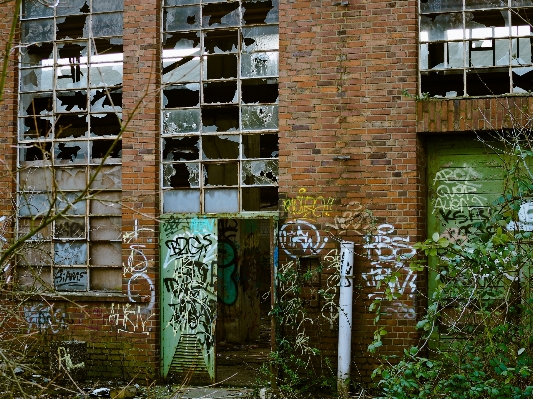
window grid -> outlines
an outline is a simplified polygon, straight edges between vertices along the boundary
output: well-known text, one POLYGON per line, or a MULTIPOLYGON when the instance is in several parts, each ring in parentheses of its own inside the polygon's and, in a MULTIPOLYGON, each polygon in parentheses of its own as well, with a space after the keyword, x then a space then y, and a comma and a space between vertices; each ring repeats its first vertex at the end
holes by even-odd
POLYGON ((432 97, 446 97, 479 96, 509 94, 529 94, 533 89, 533 65, 532 46, 533 30, 531 26, 533 19, 533 0, 451 0, 447 1, 427 0, 420 0, 419 43, 420 95, 428 95, 432 97))
POLYGON ((19 87, 18 182, 17 208, 18 212, 18 235, 25 234, 48 214, 53 217, 68 204, 72 205, 66 213, 33 237, 28 249, 19 259, 18 282, 23 287, 39 286, 36 275, 58 291, 77 291, 100 290, 117 291, 121 289, 121 142, 119 136, 121 129, 122 77, 122 0, 62 0, 53 6, 38 0, 27 0, 22 3, 19 87), (72 203, 90 183, 89 199, 72 203), (90 181, 102 163, 100 172, 90 181))
POLYGON ((166 1, 163 8, 162 111, 161 166, 163 212, 216 213, 220 212, 237 213, 243 211, 271 211, 277 209, 277 133, 278 129, 277 112, 278 43, 277 2, 267 1, 203 2, 201 1, 166 1))

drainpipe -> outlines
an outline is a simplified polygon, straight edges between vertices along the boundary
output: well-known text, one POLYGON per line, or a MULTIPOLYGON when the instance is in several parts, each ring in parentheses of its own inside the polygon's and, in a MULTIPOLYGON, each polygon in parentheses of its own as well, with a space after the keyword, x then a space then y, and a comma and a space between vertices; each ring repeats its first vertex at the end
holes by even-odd
POLYGON ((354 242, 341 241, 341 262, 340 281, 339 304, 339 327, 338 350, 338 370, 337 377, 338 381, 337 386, 338 392, 341 397, 347 397, 349 385, 351 354, 352 309, 353 285, 354 242))

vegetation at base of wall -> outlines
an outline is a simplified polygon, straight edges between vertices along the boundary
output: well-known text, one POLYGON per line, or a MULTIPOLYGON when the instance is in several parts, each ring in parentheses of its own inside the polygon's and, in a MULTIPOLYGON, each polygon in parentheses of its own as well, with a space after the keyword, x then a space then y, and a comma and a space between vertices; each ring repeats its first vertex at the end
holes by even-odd
MULTIPOLYGON (((493 133, 489 151, 496 154, 505 176, 502 195, 491 204, 488 218, 476 220, 467 234, 459 235, 442 220, 443 232, 430 232, 431 238, 414 245, 420 255, 425 255, 427 259, 411 260, 410 267, 414 270, 428 272, 433 292, 428 298, 427 314, 417 322, 417 326, 422 338, 417 346, 405 351, 403 357, 381 357, 382 364, 374 371, 373 376, 382 398, 517 398, 533 397, 533 257, 533 225, 528 215, 533 194, 533 152, 528 129, 515 129, 511 131, 493 133)), ((377 355, 387 328, 380 326, 380 301, 375 301, 372 308, 376 313, 376 334, 369 350, 377 355)), ((382 282, 385 287, 396 280, 398 276, 390 275, 382 282)), ((388 290, 388 298, 394 299, 394 293, 388 290)))

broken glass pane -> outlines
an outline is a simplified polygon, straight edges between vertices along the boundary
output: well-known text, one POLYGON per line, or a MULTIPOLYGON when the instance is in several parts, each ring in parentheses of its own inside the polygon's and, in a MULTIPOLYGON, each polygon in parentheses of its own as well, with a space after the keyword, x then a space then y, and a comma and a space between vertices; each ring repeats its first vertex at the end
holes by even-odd
POLYGON ((165 83, 184 82, 191 81, 200 81, 200 58, 198 57, 189 56, 182 58, 172 58, 164 59, 163 64, 163 71, 162 82, 165 83))
POLYGON ((50 205, 51 201, 50 194, 44 194, 36 193, 27 192, 18 195, 18 212, 19 216, 34 216, 41 215, 48 212, 50 209, 50 205))
POLYGON ((519 93, 524 94, 533 92, 533 67, 525 67, 523 68, 513 68, 512 71, 513 89, 513 93, 519 93))
POLYGON ((82 190, 86 187, 87 183, 86 168, 62 168, 57 168, 55 177, 57 185, 60 190, 82 190))
POLYGON ((467 95, 474 96, 499 95, 511 92, 510 91, 509 72, 507 68, 493 68, 489 70, 469 70, 466 74, 466 85, 467 95))
POLYGON ((19 145, 19 157, 21 166, 29 166, 35 164, 35 166, 40 165, 48 164, 49 162, 45 160, 50 159, 51 143, 43 142, 38 143, 33 143, 25 145, 19 145))
POLYGON ((121 37, 114 37, 110 38, 96 38, 91 40, 92 45, 91 62, 103 62, 122 61, 123 45, 123 41, 121 37))
POLYGON ((21 136, 25 139, 35 139, 41 137, 49 137, 52 131, 52 117, 30 116, 20 120, 21 126, 21 136))
POLYGON ((523 65, 528 65, 532 63, 532 43, 530 38, 521 38, 519 39, 512 39, 512 55, 511 59, 512 65, 522 66, 523 65))
POLYGON ((242 54, 241 63, 241 75, 244 77, 252 77, 275 76, 278 74, 278 52, 261 52, 263 53, 242 54))
POLYGON ((495 10, 484 10, 486 11, 481 11, 469 13, 465 13, 466 27, 471 29, 471 38, 475 39, 479 39, 497 37, 508 37, 510 33, 509 15, 507 11, 495 10))
POLYGON ((69 142, 56 142, 54 146, 54 159, 56 162, 56 164, 68 164, 73 163, 77 164, 82 163, 86 163, 88 159, 88 143, 85 141, 73 141, 69 142))
POLYGON ((90 87, 104 86, 109 87, 115 86, 119 86, 122 84, 123 66, 122 61, 112 63, 96 64, 91 64, 90 73, 90 87))
POLYGON ((238 107, 211 107, 209 108, 202 108, 202 130, 205 132, 220 132, 233 131, 239 129, 239 111, 238 107))
POLYGON ((163 140, 163 159, 167 161, 178 161, 199 160, 199 136, 187 136, 189 137, 177 138, 167 138, 163 140))
POLYGON ((448 48, 448 67, 456 68, 464 67, 464 42, 447 42, 448 48))
MULTIPOLYGON (((25 235, 37 230, 38 226, 44 221, 42 219, 26 218, 19 218, 18 223, 18 237, 22 237, 25 235)), ((44 240, 50 239, 51 235, 51 223, 38 230, 29 240, 31 241, 44 240)))
POLYGON ((278 160, 259 160, 257 161, 242 161, 242 180, 245 185, 270 185, 277 184, 278 178, 278 160))
POLYGON ((200 110, 196 109, 188 109, 186 110, 181 110, 167 111, 163 112, 163 134, 176 134, 194 132, 200 131, 200 110))
POLYGON ((87 41, 79 42, 62 43, 57 45, 58 60, 58 64, 63 65, 74 64, 87 63, 86 56, 87 58, 87 41))
POLYGON ((29 169, 24 169, 19 172, 19 182, 20 190, 25 191, 45 191, 51 188, 53 181, 52 174, 52 170, 49 168, 27 168, 29 169))
POLYGON ((256 27, 242 28, 243 42, 243 52, 265 51, 270 50, 275 50, 279 49, 279 41, 278 26, 260 26, 256 27))
POLYGON ((92 268, 90 276, 90 291, 108 291, 121 292, 122 288, 122 270, 115 268, 111 269, 107 268, 92 268))
POLYGON ((42 20, 37 20, 23 21, 21 24, 21 43, 47 42, 54 40, 53 19, 46 19, 42 20))
POLYGON ((71 64, 73 65, 63 66, 57 69, 57 89, 67 89, 86 88, 87 84, 88 67, 84 64, 71 64))
POLYGON ((421 0, 420 2, 421 12, 425 13, 429 12, 452 11, 462 11, 462 0, 421 0))
POLYGON ((85 230, 86 232, 85 223, 85 218, 79 218, 74 217, 70 218, 59 218, 55 220, 54 238, 85 238, 85 230))
MULTIPOLYGON (((54 8, 56 8, 56 12, 58 16, 78 14, 87 13, 90 11, 88 4, 90 0, 61 0, 54 2, 58 5, 54 8)), ((50 0, 43 0, 47 3, 54 3, 49 1, 50 0)))
POLYGON ((421 93, 429 93, 429 97, 451 97, 464 96, 463 71, 442 71, 438 72, 427 72, 421 73, 421 93))
POLYGON ((466 9, 488 8, 490 8, 495 7, 493 8, 502 7, 507 7, 507 0, 465 0, 465 5, 466 9))
POLYGON ((91 215, 122 215, 121 204, 121 192, 103 192, 101 193, 95 194, 90 204, 90 209, 91 215))
POLYGON ((419 59, 419 65, 420 69, 429 69, 428 64, 429 48, 427 43, 422 43, 424 44, 420 44, 419 59))
POLYGON ((252 106, 242 107, 242 129, 246 131, 249 130, 278 129, 278 107, 275 105, 266 106, 265 104, 260 106, 252 106))
POLYGON ((218 54, 223 53, 236 52, 238 47, 238 30, 216 30, 214 31, 209 31, 204 33, 204 49, 205 53, 210 54, 218 54))
POLYGON ((238 184, 238 163, 203 163, 204 173, 204 184, 207 186, 230 186, 238 184))
MULTIPOLYGON (((105 166, 101 168, 92 182, 90 188, 94 190, 117 190, 121 188, 122 179, 122 170, 120 165, 116 166, 105 166)), ((91 172, 91 179, 95 173, 91 172)))
POLYGON ((511 0, 511 5, 512 7, 519 6, 533 6, 533 0, 511 0))
POLYGON ((22 19, 32 18, 53 17, 54 13, 54 9, 51 4, 42 0, 27 0, 22 2, 22 19))
POLYGON ((242 206, 244 211, 278 211, 278 187, 251 187, 242 189, 242 206))
POLYGON ((200 32, 177 32, 175 33, 164 33, 163 38, 163 58, 174 57, 179 57, 195 55, 200 55, 200 32))
POLYGON ((47 67, 43 68, 22 69, 20 72, 20 88, 21 92, 41 90, 42 91, 51 91, 53 87, 53 67, 47 67))
POLYGON ((204 200, 205 204, 205 212, 210 213, 235 213, 239 211, 238 194, 238 189, 206 189, 205 192, 205 196, 204 200))
POLYGON ((84 15, 75 15, 58 18, 56 20, 57 26, 56 33, 56 37, 58 40, 67 39, 77 39, 85 37, 85 38, 89 37, 88 32, 88 16, 84 15))
POLYGON ((86 268, 54 268, 54 286, 57 291, 86 291, 88 283, 88 272, 86 268))
POLYGON ((249 1, 243 2, 243 21, 246 25, 250 25, 270 23, 274 23, 278 21, 278 1, 274 0, 260 1, 253 1, 249 1))
POLYGON ((21 67, 38 66, 53 66, 53 43, 40 43, 25 47, 21 47, 19 51, 21 55, 21 67))
POLYGON ((71 138, 81 137, 85 136, 88 130, 87 115, 83 114, 61 114, 56 118, 55 129, 55 138, 62 138, 73 137, 71 138))
POLYGON ((490 66, 494 66, 494 49, 492 46, 492 40, 485 40, 481 41, 474 41, 470 42, 470 65, 475 67, 490 66))
POLYGON ((240 140, 238 135, 223 135, 219 136, 202 136, 202 159, 239 159, 239 144, 240 140))
POLYGON ((95 12, 102 12, 119 11, 123 10, 123 0, 92 0, 92 11, 95 12))
POLYGON ((54 245, 54 263, 60 265, 79 265, 86 264, 87 260, 87 244, 82 242, 55 242, 54 245))
POLYGON ((190 107, 194 107, 199 105, 200 99, 200 85, 197 83, 192 83, 192 84, 168 86, 163 90, 163 103, 165 108, 190 107))
POLYGON ((90 265, 107 266, 122 266, 121 246, 120 242, 109 242, 105 243, 90 243, 90 265))
POLYGON ((122 88, 108 88, 106 89, 91 90, 90 94, 91 112, 120 112, 122 109, 122 88))
POLYGON ((86 212, 86 201, 82 199, 80 201, 81 192, 72 192, 68 193, 62 193, 58 194, 56 201, 56 213, 59 212, 63 213, 66 215, 84 215, 86 212), (67 208, 70 204, 70 206, 67 210, 67 208))
POLYGON ((186 6, 188 7, 168 8, 164 10, 164 26, 165 31, 187 30, 199 28, 200 26, 200 6, 186 6))
POLYGON ((241 101, 246 104, 269 103, 276 103, 278 100, 278 82, 276 78, 272 78, 270 79, 257 79, 243 80, 241 84, 241 101))
POLYGON ((232 55, 215 55, 204 57, 204 79, 221 79, 236 78, 238 73, 237 60, 237 55, 230 54, 232 55))
POLYGON ((172 190, 172 191, 163 191, 163 213, 196 213, 200 212, 200 190, 172 190))
POLYGON ((239 24, 240 15, 239 10, 239 2, 221 3, 203 5, 202 14, 202 26, 205 27, 238 26, 239 24))
POLYGON ((117 141, 113 140, 93 140, 90 142, 91 150, 91 162, 99 164, 103 162, 104 163, 115 163, 119 162, 122 154, 122 141, 120 140, 117 141), (106 160, 102 159, 106 157, 106 160))
MULTIPOLYGON (((448 13, 444 14, 421 16, 420 21, 420 40, 423 41, 452 40, 458 40, 463 39, 464 34, 463 31, 463 17, 461 13, 448 13)), ((472 18, 471 12, 466 14, 470 14, 470 18, 472 18)))
POLYGON ((90 217, 90 240, 94 241, 115 240, 122 240, 122 227, 121 218, 117 217, 90 217))
POLYGON ((90 114, 90 123, 91 125, 90 130, 91 136, 115 136, 119 134, 122 128, 121 119, 120 120, 121 114, 117 115, 116 113, 108 113, 104 114, 90 114))
POLYGON ((199 187, 199 163, 180 163, 176 164, 163 164, 163 184, 165 187, 182 188, 190 188, 199 187))
POLYGON ((110 13, 108 14, 94 14, 92 17, 92 33, 91 37, 116 36, 122 36, 123 30, 123 13, 110 13))
POLYGON ((229 82, 212 82, 203 84, 203 95, 204 103, 216 104, 227 103, 236 103, 238 99, 237 86, 237 81, 231 81, 229 82))
POLYGON ((56 103, 56 112, 78 112, 87 110, 87 93, 84 89, 79 91, 69 91, 57 92, 56 103))
POLYGON ((279 148, 278 143, 278 138, 277 134, 253 134, 249 135, 243 135, 243 148, 244 158, 274 158, 278 157, 279 148))

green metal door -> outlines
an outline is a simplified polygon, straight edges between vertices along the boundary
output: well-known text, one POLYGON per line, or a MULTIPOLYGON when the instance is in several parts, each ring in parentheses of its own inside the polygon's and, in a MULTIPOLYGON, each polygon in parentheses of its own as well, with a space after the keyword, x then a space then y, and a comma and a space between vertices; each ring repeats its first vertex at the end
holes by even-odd
MULTIPOLYGON (((428 144, 428 184, 429 188, 428 197, 428 237, 436 232, 445 236, 452 241, 460 241, 476 233, 476 222, 488 218, 490 214, 490 205, 501 196, 504 186, 504 170, 501 159, 501 153, 497 154, 494 149, 497 144, 493 142, 488 146, 478 140, 473 136, 453 137, 434 139, 428 144)), ((431 257, 429 261, 429 296, 430 302, 437 283, 436 277, 439 266, 437 257, 431 257)), ((446 344, 445 338, 449 338, 443 330, 434 335, 441 346, 446 344)))
POLYGON ((161 258, 161 286, 162 374, 166 378, 170 372, 198 382, 215 380, 215 328, 217 305, 217 275, 217 218, 182 218, 171 216, 163 219, 160 236, 161 258))

